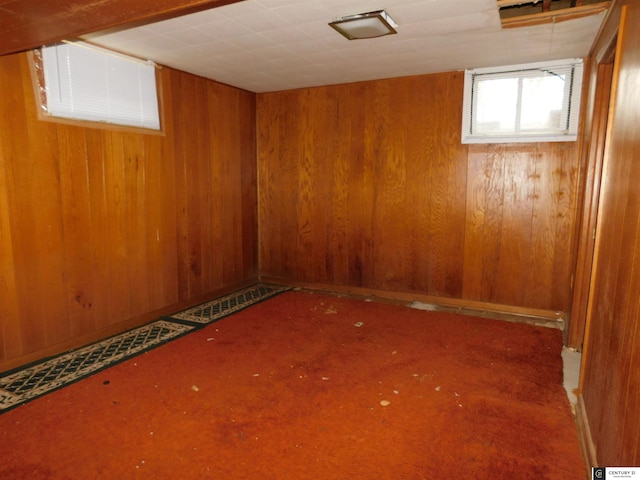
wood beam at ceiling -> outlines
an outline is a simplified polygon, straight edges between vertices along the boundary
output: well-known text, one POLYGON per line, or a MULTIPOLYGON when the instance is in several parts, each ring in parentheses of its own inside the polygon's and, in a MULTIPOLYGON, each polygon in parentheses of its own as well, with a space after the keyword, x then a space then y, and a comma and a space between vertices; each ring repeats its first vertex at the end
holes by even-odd
MULTIPOLYGON (((500 9, 508 7, 526 5, 535 5, 542 0, 497 0, 497 4, 500 9)), ((585 0, 570 0, 570 8, 583 6, 585 0)), ((543 10, 544 8, 544 4, 548 4, 550 9, 551 0, 543 0, 543 10)))
POLYGON ((72 39, 82 35, 101 30, 114 29, 143 24, 238 2, 243 0, 60 0, 0 0, 0 55, 8 54, 35 48, 65 39, 72 39))
POLYGON ((502 19, 502 28, 514 28, 549 23, 557 23, 600 13, 608 9, 611 3, 609 0, 602 2, 558 10, 554 10, 535 14, 512 17, 502 19))
POLYGON ((497 4, 499 8, 503 8, 508 7, 520 5, 531 4, 539 3, 537 2, 541 0, 534 0, 536 1, 530 0, 497 0, 497 4))

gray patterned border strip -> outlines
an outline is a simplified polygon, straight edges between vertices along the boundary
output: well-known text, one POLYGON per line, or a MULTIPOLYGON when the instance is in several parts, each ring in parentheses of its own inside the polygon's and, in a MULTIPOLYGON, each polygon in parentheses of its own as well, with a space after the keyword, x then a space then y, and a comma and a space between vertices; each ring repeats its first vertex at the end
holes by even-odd
POLYGON ((176 314, 85 347, 77 349, 5 374, 0 377, 0 414, 36 398, 58 389, 126 359, 167 342, 252 305, 291 289, 287 287, 265 284, 256 284, 233 293, 226 295, 176 314))
POLYGON ((159 320, 152 323, 124 333, 19 370, 0 378, 0 413, 27 401, 43 395, 132 356, 193 330, 196 327, 159 320))
POLYGON ((207 324, 213 322, 242 309, 291 289, 291 287, 265 284, 257 284, 233 293, 213 300, 165 318, 170 319, 191 322, 198 324, 207 324))

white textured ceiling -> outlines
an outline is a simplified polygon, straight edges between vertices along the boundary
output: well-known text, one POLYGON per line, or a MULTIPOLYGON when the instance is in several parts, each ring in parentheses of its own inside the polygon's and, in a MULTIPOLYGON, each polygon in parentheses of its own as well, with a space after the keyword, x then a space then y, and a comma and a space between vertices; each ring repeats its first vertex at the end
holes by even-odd
POLYGON ((502 29, 496 0, 246 0, 238 3, 109 34, 98 33, 84 37, 95 43, 254 92, 263 92, 456 70, 587 56, 605 13, 574 20, 529 27, 502 29), (385 9, 399 25, 397 34, 374 39, 349 41, 329 27, 328 23, 342 16, 372 11, 385 9))

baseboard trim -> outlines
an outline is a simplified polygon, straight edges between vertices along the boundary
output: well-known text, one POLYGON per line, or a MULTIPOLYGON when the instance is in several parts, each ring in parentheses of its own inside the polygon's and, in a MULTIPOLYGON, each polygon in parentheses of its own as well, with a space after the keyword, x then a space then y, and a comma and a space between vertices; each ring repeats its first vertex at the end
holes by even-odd
POLYGON ((520 316, 523 322, 540 324, 551 327, 562 329, 564 325, 564 312, 530 308, 484 302, 427 295, 414 292, 406 292, 382 290, 350 286, 296 281, 275 277, 261 276, 260 281, 264 283, 272 283, 313 290, 367 297, 377 297, 381 299, 405 302, 418 302, 430 304, 456 311, 465 310, 461 313, 480 313, 485 312, 498 315, 520 316))
POLYGON ((580 445, 588 472, 590 472, 592 467, 598 467, 597 456, 597 450, 591 434, 587 413, 583 398, 581 394, 578 394, 576 406, 576 421, 580 445))

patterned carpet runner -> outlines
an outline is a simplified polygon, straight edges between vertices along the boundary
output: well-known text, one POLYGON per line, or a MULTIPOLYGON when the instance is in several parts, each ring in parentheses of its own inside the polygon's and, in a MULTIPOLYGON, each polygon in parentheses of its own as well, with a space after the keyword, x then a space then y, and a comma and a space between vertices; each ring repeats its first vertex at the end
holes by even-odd
POLYGON ((189 309, 164 318, 85 347, 74 350, 6 373, 0 376, 0 414, 38 397, 70 384, 110 366, 156 347, 271 297, 290 289, 289 287, 263 284, 257 284, 228 295, 223 296, 189 309))

